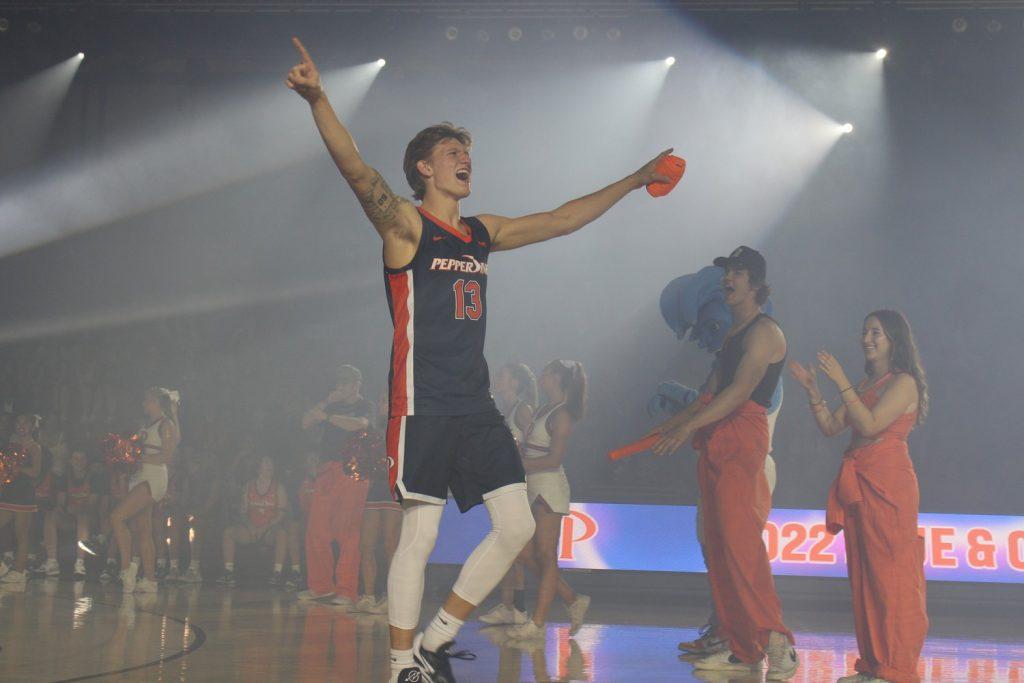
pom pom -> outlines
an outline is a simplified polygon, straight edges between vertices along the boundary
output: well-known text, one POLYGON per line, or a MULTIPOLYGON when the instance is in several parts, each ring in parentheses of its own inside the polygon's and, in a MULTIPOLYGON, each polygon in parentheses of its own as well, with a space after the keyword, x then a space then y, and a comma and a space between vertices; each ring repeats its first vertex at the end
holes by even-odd
POLYGON ((9 444, 4 448, 0 450, 0 489, 14 481, 20 473, 22 464, 26 456, 25 452, 18 444, 9 444))
POLYGON ((106 464, 112 468, 133 471, 141 465, 140 461, 143 451, 142 434, 133 434, 129 436, 125 436, 115 433, 108 433, 100 442, 106 464))
POLYGON ((341 450, 341 461, 344 465, 346 474, 356 480, 375 480, 387 476, 387 460, 383 434, 379 432, 362 432, 349 439, 341 450))

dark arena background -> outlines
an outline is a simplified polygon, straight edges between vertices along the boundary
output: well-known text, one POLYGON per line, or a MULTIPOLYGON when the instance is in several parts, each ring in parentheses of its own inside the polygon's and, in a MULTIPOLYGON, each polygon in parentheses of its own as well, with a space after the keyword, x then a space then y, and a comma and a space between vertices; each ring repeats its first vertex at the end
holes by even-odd
MULTIPOLYGON (((986 683, 1024 680, 1024 425, 1021 415, 1024 323, 1024 2, 949 0, 566 1, 0 0, 0 441, 16 438, 16 415, 37 415, 42 456, 23 581, 0 581, 0 681, 388 681, 387 534, 375 528, 369 572, 378 574, 369 607, 299 598, 307 570, 300 491, 323 430, 303 427, 303 415, 330 393, 344 363, 361 369, 363 397, 379 403, 387 389, 392 331, 382 275, 381 242, 325 150, 306 104, 283 84, 298 57, 290 38, 298 35, 320 68, 326 93, 365 157, 401 195, 411 197, 401 164, 407 142, 425 126, 448 120, 472 132, 473 190, 461 213, 518 216, 549 209, 620 179, 669 146, 688 163, 684 178, 665 198, 635 191, 580 233, 492 258, 485 353, 494 379, 507 363, 526 363, 538 376, 553 358, 578 360, 587 371, 589 403, 563 457, 573 500, 558 542, 563 578, 593 601, 581 627, 556 603, 541 638, 517 639, 476 619, 498 603, 497 588, 456 638, 477 659, 452 662, 458 681, 749 681, 764 677, 702 670, 676 648, 707 622, 710 592, 695 528, 697 454, 688 446, 665 458, 648 452, 611 462, 608 451, 635 441, 662 420, 647 413, 663 381, 699 387, 715 357, 667 327, 658 302, 667 283, 747 244, 765 255, 773 316, 786 331, 789 359, 811 364, 820 349, 831 351, 855 382, 863 376, 862 323, 873 309, 898 308, 910 322, 928 378, 931 412, 908 440, 918 481, 930 628, 917 667, 921 681, 986 683), (101 443, 107 433, 129 434, 146 421, 142 403, 150 386, 179 390, 181 441, 170 467, 171 494, 152 511, 158 588, 127 594, 119 583, 110 514, 119 505, 101 443), (226 537, 248 524, 239 505, 266 456, 287 493, 287 556, 277 576, 274 541, 238 546, 230 582, 224 581, 226 537), (94 490, 79 515, 68 509, 74 451, 86 453, 94 490)), ((778 593, 801 660, 793 681, 817 683, 852 675, 858 652, 843 540, 825 532, 824 507, 847 440, 819 434, 800 384, 784 371, 785 395, 772 438, 778 479, 764 535, 778 593)), ((449 502, 427 574, 421 629, 444 599, 465 559, 489 528, 482 505, 462 517, 449 502)), ((15 513, 6 513, 0 535, 6 570, 18 563, 15 513)), ((834 409, 844 400, 819 370, 823 396, 834 409)), ((526 606, 532 610, 538 582, 527 571, 526 606)))

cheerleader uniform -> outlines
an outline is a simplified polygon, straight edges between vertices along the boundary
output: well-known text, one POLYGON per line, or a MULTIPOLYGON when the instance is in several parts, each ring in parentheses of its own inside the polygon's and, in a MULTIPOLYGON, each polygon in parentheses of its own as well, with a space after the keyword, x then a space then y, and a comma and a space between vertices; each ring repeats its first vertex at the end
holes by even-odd
MULTIPOLYGON (((129 482, 129 491, 144 482, 148 483, 153 500, 158 503, 163 499, 167 491, 168 483, 168 469, 166 464, 158 464, 142 463, 137 471, 133 473, 129 482)), ((139 436, 142 443, 143 455, 150 456, 160 453, 163 447, 160 429, 164 418, 160 418, 139 432, 139 436)))
MULTIPOLYGON (((554 513, 569 514, 570 496, 570 488, 563 466, 547 470, 527 473, 526 478, 528 496, 531 506, 537 498, 542 498, 554 513)), ((565 403, 559 403, 537 414, 525 435, 522 455, 525 460, 547 456, 550 452, 551 436, 547 426, 548 419, 565 403)))
MULTIPOLYGON (((13 512, 34 512, 38 511, 34 481, 25 474, 18 474, 9 484, 0 486, 0 510, 7 510, 13 512)), ((20 448, 22 445, 12 443, 20 448)))

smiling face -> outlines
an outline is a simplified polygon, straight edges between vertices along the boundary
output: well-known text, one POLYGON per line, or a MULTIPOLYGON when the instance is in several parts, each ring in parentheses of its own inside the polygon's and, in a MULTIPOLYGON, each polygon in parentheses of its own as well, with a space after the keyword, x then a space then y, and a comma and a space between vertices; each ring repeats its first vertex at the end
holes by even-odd
POLYGON ((733 307, 748 301, 755 301, 757 288, 752 285, 748 270, 741 268, 736 268, 731 266, 726 268, 721 282, 726 305, 733 307))
POLYGON ((893 345, 878 318, 871 316, 866 319, 862 331, 862 348, 865 356, 865 360, 869 363, 876 363, 880 360, 887 360, 891 357, 893 345))
POLYGON ((460 200, 469 196, 471 192, 472 163, 468 146, 453 138, 446 138, 435 145, 428 158, 417 163, 417 169, 425 180, 428 194, 433 190, 460 200))

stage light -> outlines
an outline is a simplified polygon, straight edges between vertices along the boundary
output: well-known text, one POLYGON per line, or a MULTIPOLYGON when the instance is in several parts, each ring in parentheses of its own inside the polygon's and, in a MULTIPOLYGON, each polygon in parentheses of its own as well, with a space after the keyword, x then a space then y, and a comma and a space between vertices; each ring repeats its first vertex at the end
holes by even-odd
POLYGON ((475 38, 478 43, 485 43, 489 42, 490 38, 489 33, 485 30, 481 29, 476 32, 475 38))
POLYGON ((583 41, 588 37, 589 33, 589 29, 584 26, 576 26, 573 30, 573 34, 574 38, 578 41, 583 41))
POLYGON ((78 52, 76 56, 79 60, 83 60, 85 56, 84 52, 78 52))
POLYGON ((616 27, 612 27, 607 30, 606 35, 609 41, 617 41, 621 39, 622 35, 622 30, 616 27))
POLYGON ((875 57, 880 61, 885 59, 888 54, 887 48, 879 48, 875 53, 875 57))
POLYGON ((674 56, 668 56, 664 61, 664 63, 666 67, 670 67, 674 65, 676 61, 674 56))
POLYGON ((521 28, 517 26, 513 26, 508 30, 507 35, 508 39, 513 42, 517 42, 523 38, 523 32, 521 28))
POLYGON ((840 128, 841 134, 851 134, 854 129, 853 123, 844 123, 840 128))
POLYGON ((552 29, 544 28, 540 33, 542 40, 546 41, 550 41, 555 38, 555 34, 552 29))
POLYGON ((952 20, 951 27, 954 33, 963 34, 968 28, 968 21, 962 17, 958 17, 952 20))
POLYGON ((1001 32, 1003 28, 1003 23, 995 19, 991 19, 986 25, 986 30, 991 34, 996 34, 1001 32))
POLYGON ((445 33, 445 38, 449 41, 453 41, 458 38, 459 30, 456 26, 447 26, 445 33))
POLYGON ((386 61, 384 58, 380 58, 375 61, 377 66, 382 68, 386 65, 386 61))

